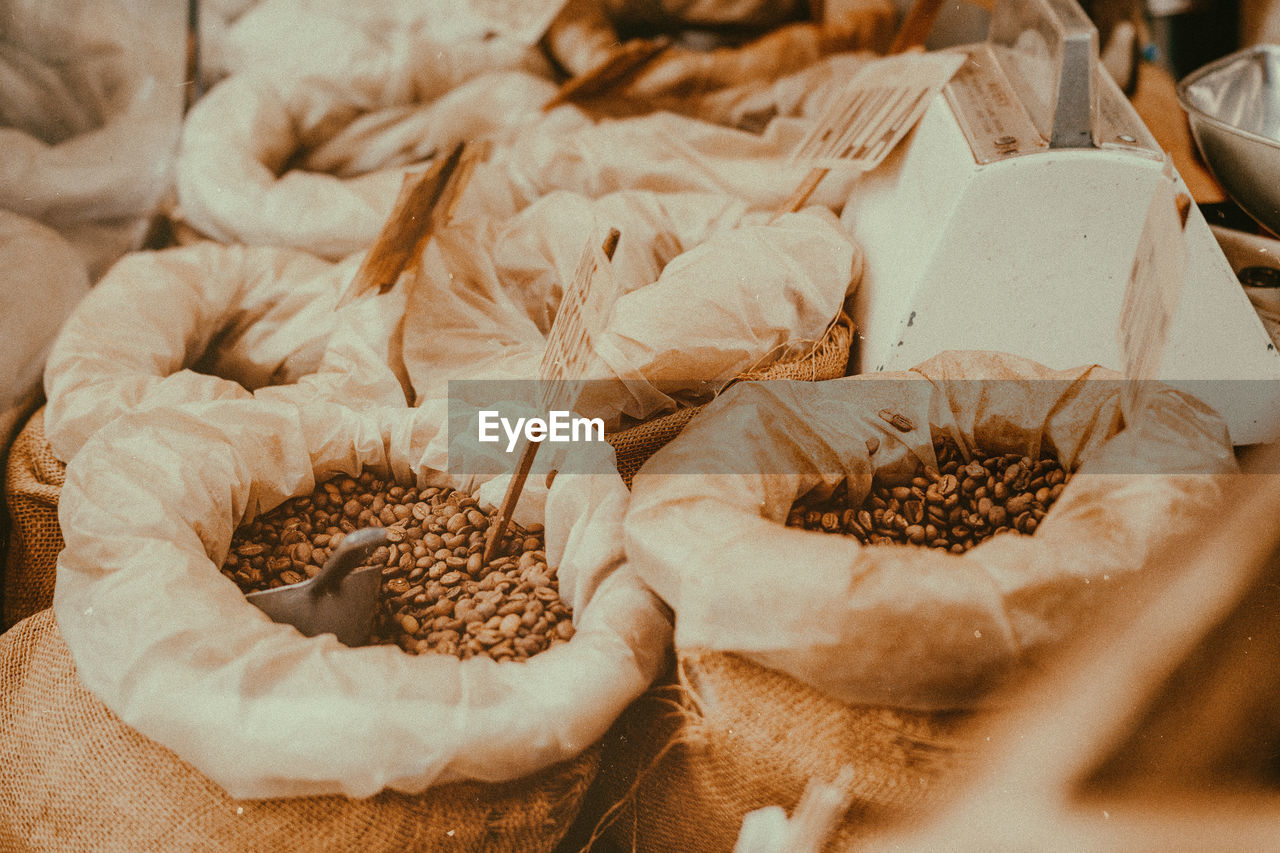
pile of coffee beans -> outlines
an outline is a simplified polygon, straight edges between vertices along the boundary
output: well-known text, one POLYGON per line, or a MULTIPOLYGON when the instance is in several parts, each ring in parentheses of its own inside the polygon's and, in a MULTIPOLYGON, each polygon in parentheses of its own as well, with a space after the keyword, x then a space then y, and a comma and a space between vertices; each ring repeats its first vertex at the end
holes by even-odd
POLYGON ((899 543, 942 549, 959 555, 993 535, 1009 532, 1032 534, 1061 494, 1072 475, 1048 454, 1037 460, 1014 453, 993 456, 976 449, 968 462, 952 439, 944 437, 934 442, 939 468, 925 468, 909 481, 893 485, 876 484, 860 506, 853 506, 843 485, 824 501, 801 500, 794 505, 786 522, 788 526, 853 536, 865 544, 899 543))
POLYGON ((482 561, 489 520, 474 498, 452 488, 419 488, 392 483, 366 472, 357 477, 340 475, 318 485, 312 494, 291 499, 237 529, 222 571, 246 593, 300 582, 315 575, 342 538, 357 529, 373 526, 386 528, 389 544, 375 549, 365 565, 379 567, 382 574, 380 613, 375 629, 377 642, 394 643, 409 653, 439 652, 466 659, 478 654, 497 659, 524 659, 574 636, 571 610, 560 600, 556 568, 547 566, 541 525, 524 528, 511 522, 490 564, 482 561))

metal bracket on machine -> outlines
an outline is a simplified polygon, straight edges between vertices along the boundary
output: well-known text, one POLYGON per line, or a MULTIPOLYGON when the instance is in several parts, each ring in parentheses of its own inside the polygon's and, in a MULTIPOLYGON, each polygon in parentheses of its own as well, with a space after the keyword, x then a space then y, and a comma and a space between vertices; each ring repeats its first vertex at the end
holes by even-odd
POLYGON ((1099 52, 1096 28, 1074 0, 1021 0, 997 4, 992 17, 988 41, 1033 122, 1052 148, 1094 147, 1096 66, 1099 52))
POLYGON ((986 42, 956 49, 970 54, 945 91, 978 164, 1054 149, 1122 148, 1159 159, 1160 148, 1118 87, 1100 67, 1097 29, 1075 0, 1002 0, 994 6, 986 42))

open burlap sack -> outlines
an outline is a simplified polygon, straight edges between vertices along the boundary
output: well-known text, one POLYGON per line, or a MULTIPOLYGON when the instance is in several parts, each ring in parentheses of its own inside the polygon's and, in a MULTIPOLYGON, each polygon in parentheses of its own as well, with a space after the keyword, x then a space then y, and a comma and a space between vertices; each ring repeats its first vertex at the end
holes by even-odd
POLYGON ((784 672, 843 701, 929 710, 972 707, 1069 638, 1081 612, 1125 588, 1126 579, 1157 570, 1159 548, 1221 502, 1236 464, 1224 422, 1210 408, 1184 393, 1154 383, 1130 421, 1121 415, 1122 378, 1097 366, 1058 371, 1003 353, 948 351, 906 372, 876 374, 818 383, 739 383, 719 397, 636 475, 626 523, 627 553, 644 579, 677 613, 676 647, 732 652, 784 672), (877 481, 893 485, 936 463, 934 440, 947 435, 965 452, 1016 453, 1036 459, 1047 450, 1075 475, 1032 535, 997 535, 960 554, 896 545, 864 545, 852 538, 784 526, 794 502, 807 494, 821 500, 843 482, 855 507, 877 481))
POLYGON ((570 0, 551 24, 545 40, 552 57, 574 77, 589 77, 639 41, 632 36, 661 33, 671 43, 627 76, 599 92, 583 90, 572 100, 594 114, 615 116, 668 110, 727 125, 734 104, 784 77, 807 69, 827 56, 840 53, 884 51, 888 46, 896 16, 891 0, 851 0, 831 5, 818 20, 804 20, 785 4, 713 3, 599 3, 592 0, 570 0))
POLYGON ((63 462, 72 458, 95 431, 125 412, 189 401, 248 398, 255 389, 290 383, 316 368, 335 320, 334 306, 358 265, 359 257, 335 265, 299 251, 237 246, 225 247, 204 240, 193 246, 128 255, 76 303, 52 343, 43 373, 46 406, 28 421, 8 454, 5 492, 14 539, 7 557, 5 625, 52 604, 54 561, 63 544, 56 512, 63 462))
POLYGON ((46 436, 58 457, 68 462, 95 431, 124 412, 175 402, 247 397, 260 387, 291 383, 316 368, 334 324, 336 302, 358 266, 359 257, 335 265, 298 250, 220 245, 204 240, 197 245, 133 254, 123 259, 78 303, 54 341, 44 372, 46 436))
POLYGON ((784 674, 732 654, 689 649, 679 651, 676 672, 633 704, 605 738, 600 775, 573 842, 582 845, 592 836, 606 839, 614 850, 653 853, 725 853, 733 849, 746 813, 775 804, 792 811, 811 780, 833 783, 839 778, 850 803, 830 838, 828 849, 839 850, 885 826, 921 813, 945 796, 968 760, 968 714, 914 712, 883 707, 847 705, 784 674))
POLYGON ((435 786, 418 795, 386 791, 361 799, 330 795, 279 799, 236 799, 178 755, 128 726, 84 686, 51 610, 43 610, 0 635, 0 812, 0 848, 10 853, 62 853, 73 850, 131 853, 144 850, 220 853, 345 853, 349 851, 500 851, 506 853, 552 850, 574 818, 599 765, 599 746, 520 779, 496 783, 464 782, 435 786))
POLYGON ((43 408, 31 416, 10 447, 6 462, 4 487, 6 508, 10 523, 10 536, 5 560, 3 629, 7 629, 19 621, 52 605, 57 557, 65 545, 58 520, 58 503, 65 476, 65 466, 53 452, 43 435, 43 408))
POLYGON ((392 645, 346 648, 332 635, 305 638, 289 625, 273 623, 219 572, 236 526, 337 474, 366 471, 419 485, 474 486, 446 473, 435 439, 443 426, 421 410, 376 406, 360 412, 334 403, 254 399, 187 404, 123 415, 95 434, 69 465, 59 508, 67 545, 60 556, 53 608, 85 685, 134 729, 168 747, 237 798, 306 796, 333 793, 364 798, 387 788, 413 794, 454 781, 502 782, 518 779, 579 755, 600 738, 622 709, 645 690, 659 671, 670 637, 670 617, 622 560, 620 526, 628 495, 618 476, 560 476, 548 490, 536 476, 527 491, 544 493, 521 507, 546 524, 547 562, 558 567, 561 598, 572 608, 575 633, 569 641, 518 663, 432 654, 409 655, 392 645))
MULTIPOLYGON (((371 45, 369 63, 301 76, 242 73, 223 79, 193 107, 184 123, 176 167, 177 217, 195 231, 219 242, 302 249, 335 260, 370 247, 392 210, 407 171, 421 171, 460 142, 495 138, 530 117, 556 91, 546 68, 529 48, 474 40, 448 44, 418 38, 381 49, 371 45)), ((460 210, 489 210, 491 202, 474 191, 463 196, 460 210)), ((505 201, 505 186, 497 196, 505 201)))

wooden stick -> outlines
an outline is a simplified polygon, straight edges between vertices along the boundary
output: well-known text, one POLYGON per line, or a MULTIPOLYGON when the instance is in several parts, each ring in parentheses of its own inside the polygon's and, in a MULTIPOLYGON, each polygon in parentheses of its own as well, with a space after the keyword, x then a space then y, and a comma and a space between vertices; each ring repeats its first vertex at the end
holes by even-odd
POLYGON ((602 244, 602 250, 607 260, 612 261, 618 244, 620 240, 620 231, 616 228, 611 228, 608 234, 602 244))
POLYGON ((435 231, 449 221, 476 164, 486 153, 487 146, 459 143, 445 158, 437 160, 423 175, 406 175, 393 210, 336 307, 340 309, 374 288, 383 293, 393 286, 405 270, 415 267, 422 249, 435 231))
POLYGON ((485 565, 493 560, 509 525, 513 513, 535 459, 541 442, 532 442, 526 437, 522 437, 516 470, 496 514, 491 520, 482 558, 485 565))
POLYGON ((824 167, 814 167, 807 174, 803 180, 774 214, 773 221, 785 213, 796 212, 802 208, 829 170, 824 167))
POLYGON ((546 112, 560 105, 604 95, 630 80, 645 66, 670 46, 670 38, 640 39, 629 40, 613 50, 605 60, 590 70, 566 81, 552 98, 541 109, 546 112))
POLYGON ((198 0, 188 0, 186 55, 185 60, 185 82, 183 112, 184 116, 204 93, 204 85, 202 69, 199 4, 198 0))
MULTIPOLYGON (((482 559, 487 564, 493 559, 509 524, 520 495, 536 457, 541 442, 530 442, 527 437, 522 437, 516 470, 496 514, 491 519, 482 559)), ((601 247, 607 259, 611 262, 620 239, 620 230, 612 227, 601 247)))
POLYGON ((910 9, 889 50, 891 54, 901 53, 924 45, 944 4, 944 0, 915 0, 910 9))

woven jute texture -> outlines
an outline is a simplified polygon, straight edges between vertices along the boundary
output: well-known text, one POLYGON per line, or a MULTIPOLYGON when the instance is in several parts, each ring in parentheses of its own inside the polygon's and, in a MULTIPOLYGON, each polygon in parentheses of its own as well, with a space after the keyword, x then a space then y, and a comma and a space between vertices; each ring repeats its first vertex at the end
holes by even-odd
POLYGON ((65 478, 65 466, 54 454, 44 435, 42 407, 30 417, 10 447, 6 465, 5 488, 6 507, 9 514, 11 537, 5 563, 5 577, 3 627, 8 628, 24 618, 52 606, 56 561, 65 544, 58 521, 58 501, 65 478))
POLYGON ((940 799, 964 766, 967 719, 961 715, 918 713, 887 708, 848 706, 782 673, 758 665, 734 654, 681 650, 675 673, 631 706, 606 737, 600 777, 582 822, 593 824, 597 849, 651 853, 730 853, 747 813, 765 806, 781 806, 789 812, 797 805, 810 779, 830 783, 851 770, 851 805, 827 841, 827 851, 844 851, 879 830, 922 814, 940 799))
POLYGON ((0 849, 6 853, 82 851, 252 853, 411 851, 553 851, 576 816, 599 767, 599 744, 576 758, 521 780, 501 784, 457 783, 439 786, 412 796, 387 791, 362 801, 334 795, 276 800, 236 800, 173 753, 126 726, 82 685, 51 611, 46 610, 19 623, 0 637, 0 849))
MULTIPOLYGON (((732 381, 787 380, 819 381, 837 378, 846 375, 854 329, 853 321, 843 312, 812 347, 793 356, 775 361, 762 368, 744 372, 732 381)), ((619 474, 629 488, 636 473, 649 457, 678 435, 695 415, 704 409, 705 405, 687 407, 623 430, 606 435, 606 440, 614 447, 619 474)))

